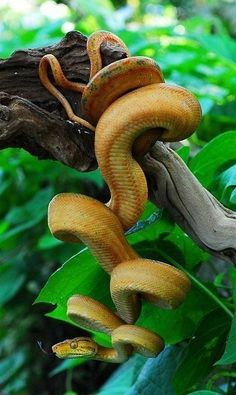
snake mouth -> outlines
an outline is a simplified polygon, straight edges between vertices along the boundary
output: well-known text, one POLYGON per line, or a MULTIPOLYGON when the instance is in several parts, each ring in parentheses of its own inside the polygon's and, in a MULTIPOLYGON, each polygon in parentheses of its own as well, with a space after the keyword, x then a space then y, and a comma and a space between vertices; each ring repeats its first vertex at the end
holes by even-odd
POLYGON ((85 358, 91 358, 95 355, 88 354, 90 355, 87 355, 79 353, 73 353, 69 352, 64 354, 59 352, 53 351, 53 352, 57 358, 64 359, 80 358, 84 357, 85 358))

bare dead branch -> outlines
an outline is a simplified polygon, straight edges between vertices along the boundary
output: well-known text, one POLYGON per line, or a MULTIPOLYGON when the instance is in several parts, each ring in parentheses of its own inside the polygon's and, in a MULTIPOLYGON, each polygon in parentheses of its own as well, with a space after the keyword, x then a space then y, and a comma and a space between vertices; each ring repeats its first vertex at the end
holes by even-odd
MULTIPOLYGON (((93 137, 90 132, 78 124, 66 121, 68 117, 61 105, 44 87, 39 80, 38 71, 39 61, 44 54, 51 53, 57 57, 61 64, 65 74, 70 80, 88 83, 90 65, 86 50, 86 44, 87 38, 78 32, 70 32, 57 44, 43 48, 17 51, 8 59, 0 61, 0 149, 11 147, 23 148, 40 159, 55 159, 81 171, 87 171, 96 167, 96 162, 94 152, 93 137)), ((101 48, 104 66, 105 65, 127 56, 120 47, 103 44, 101 48)), ((75 113, 80 115, 80 105, 81 93, 61 90, 70 102, 75 113)))
POLYGON ((176 223, 194 240, 205 250, 230 262, 236 264, 236 213, 226 208, 210 193, 204 188, 182 160, 175 152, 163 143, 158 142, 145 157, 142 164, 149 181, 150 199, 156 204, 167 209, 176 223))

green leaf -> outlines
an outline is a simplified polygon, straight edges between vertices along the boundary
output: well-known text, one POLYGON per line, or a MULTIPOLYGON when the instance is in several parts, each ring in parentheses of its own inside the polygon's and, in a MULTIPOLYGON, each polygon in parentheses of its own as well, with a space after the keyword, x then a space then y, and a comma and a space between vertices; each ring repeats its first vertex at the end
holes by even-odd
POLYGON ((174 347, 168 347, 156 358, 147 359, 137 354, 124 364, 115 372, 104 386, 100 390, 96 395, 108 395, 112 394, 117 395, 135 395, 139 394, 146 395, 173 395, 173 376, 183 351, 183 349, 179 345, 174 347))
POLYGON ((39 250, 43 250, 50 249, 56 247, 60 245, 62 245, 63 242, 59 240, 52 236, 48 229, 47 229, 45 234, 41 237, 39 238, 38 242, 37 247, 39 250))
POLYGON ((54 273, 51 276, 41 291, 35 302, 36 303, 42 302, 47 303, 56 304, 59 306, 65 306, 67 301, 70 296, 80 293, 88 296, 93 297, 102 302, 104 300, 110 300, 110 307, 112 304, 109 294, 109 277, 95 260, 95 259, 87 249, 84 249, 66 262, 54 273))
POLYGON ((127 393, 127 395, 134 395, 138 394, 147 395, 171 395, 174 393, 173 382, 173 377, 177 367, 180 359, 183 352, 183 348, 179 346, 173 347, 168 347, 156 358, 148 359, 142 369, 134 385, 130 389, 127 393))
POLYGON ((224 353, 221 358, 217 361, 216 365, 226 365, 231 364, 236 362, 236 315, 234 315, 234 316, 229 334, 227 339, 226 346, 224 353))
POLYGON ((12 238, 25 231, 34 227, 44 218, 46 217, 48 204, 53 196, 53 187, 49 187, 39 191, 30 201, 23 205, 19 207, 13 207, 6 216, 5 219, 12 227, 6 232, 1 236, 0 244, 4 249, 6 246, 6 241, 8 241, 12 238))
POLYGON ((185 163, 187 163, 189 159, 190 151, 190 147, 186 146, 183 146, 176 151, 181 158, 182 158, 185 163))
POLYGON ((21 370, 16 372, 16 374, 11 377, 9 381, 3 388, 3 393, 6 394, 16 394, 21 393, 21 394, 25 393, 23 391, 27 386, 28 379, 29 375, 29 372, 25 369, 26 370, 21 369, 21 370))
POLYGON ((0 361, 0 384, 2 384, 8 381, 23 365, 25 361, 25 355, 23 351, 19 351, 15 350, 13 354, 3 360, 0 361))
POLYGON ((214 279, 214 283, 215 287, 221 287, 222 285, 223 279, 224 281, 225 273, 220 273, 216 275, 214 279))
POLYGON ((173 231, 166 235, 160 244, 160 248, 164 251, 171 251, 171 256, 177 261, 182 263, 180 264, 186 268, 186 269, 191 270, 200 263, 208 260, 208 254, 204 251, 178 226, 176 224, 173 231), (174 248, 176 249, 176 255, 173 254, 174 248))
POLYGON ((234 200, 234 194, 236 191, 236 165, 234 164, 224 171, 217 176, 212 184, 212 189, 214 189, 214 194, 221 202, 223 204, 228 207, 232 209, 236 209, 236 203, 235 205, 233 204, 234 200))
POLYGON ((198 34, 196 37, 197 39, 208 51, 213 52, 219 56, 230 61, 235 62, 236 62, 236 44, 235 42, 230 36, 226 35, 210 35, 198 34))
POLYGON ((173 310, 168 310, 160 309, 153 305, 144 301, 143 301, 141 314, 136 324, 151 330, 161 335, 165 341, 166 344, 175 344, 193 335, 193 333, 199 321, 210 311, 215 308, 214 302, 208 298, 206 296, 203 292, 193 285, 192 288, 184 302, 177 308, 173 310), (175 328, 173 331, 173 323, 175 328))
POLYGON ((213 139, 212 141, 205 145, 197 155, 190 161, 189 166, 190 169, 199 180, 204 187, 208 187, 212 182, 218 171, 229 164, 235 163, 236 159, 236 131, 230 131, 222 134, 213 139))
POLYGON ((12 207, 5 219, 12 225, 16 225, 30 221, 34 220, 35 224, 41 220, 46 215, 47 211, 47 206, 51 199, 53 195, 53 187, 50 187, 39 190, 32 199, 23 205, 19 207, 12 207))
POLYGON ((120 366, 104 385, 97 393, 96 395, 125 395, 129 389, 135 382, 142 368, 145 364, 147 360, 146 358, 140 355, 135 355, 130 358, 127 362, 120 366))
POLYGON ((191 390, 194 385, 200 382, 202 378, 206 376, 211 370, 213 365, 224 348, 225 338, 230 326, 230 319, 223 310, 217 309, 206 315, 199 324, 185 352, 175 375, 174 382, 175 389, 177 393, 182 395, 191 390))
POLYGON ((52 377, 66 370, 72 369, 73 368, 85 362, 87 360, 84 358, 76 359, 66 359, 61 362, 60 363, 57 367, 50 372, 49 377, 52 377))
POLYGON ((0 306, 4 305, 7 302, 13 298, 22 286, 24 284, 26 277, 25 273, 19 273, 18 269, 12 265, 7 263, 5 264, 0 265, 0 306))

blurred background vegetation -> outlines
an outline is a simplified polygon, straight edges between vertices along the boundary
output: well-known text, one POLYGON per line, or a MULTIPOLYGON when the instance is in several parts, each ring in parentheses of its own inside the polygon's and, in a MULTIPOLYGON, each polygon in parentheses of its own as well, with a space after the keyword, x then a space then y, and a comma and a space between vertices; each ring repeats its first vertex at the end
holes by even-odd
MULTIPOLYGON (((134 379, 145 362, 141 359, 134 360, 109 381, 103 389, 98 390, 117 367, 91 361, 73 369, 73 363, 59 361, 43 352, 36 341, 42 342, 47 351, 54 342, 78 335, 78 329, 66 323, 65 313, 49 313, 50 318, 43 316, 49 306, 41 304, 32 305, 51 274, 60 267, 65 261, 78 252, 81 247, 66 245, 54 239, 49 233, 47 226, 47 206, 51 198, 58 192, 81 192, 106 201, 102 178, 98 171, 82 175, 58 163, 50 161, 39 161, 22 150, 9 149, 0 152, 0 200, 0 381, 1 395, 15 394, 19 395, 32 394, 49 395, 58 394, 143 394, 186 394, 199 389, 206 389, 225 394, 235 394, 236 389, 234 365, 211 367, 224 351, 226 334, 224 330, 213 348, 211 342, 214 337, 210 330, 215 322, 216 331, 220 332, 217 322, 226 322, 225 330, 229 331, 230 325, 222 311, 215 310, 217 306, 196 288, 185 307, 173 315, 158 316, 159 321, 169 336, 165 339, 168 344, 174 344, 196 333, 206 334, 201 343, 191 344, 184 356, 173 348, 168 349, 165 364, 160 360, 155 372, 166 370, 165 383, 175 383, 175 387, 158 387, 159 393, 152 388, 147 392, 138 392, 134 379), (168 364, 174 353, 179 362, 178 368, 168 364), (189 321, 180 321, 183 312, 189 321), (178 333, 173 336, 173 325, 178 333), (53 316, 63 321, 52 320, 53 316)), ((235 211, 236 205, 236 141, 235 137, 236 125, 235 109, 236 105, 236 1, 172 0, 67 0, 63 1, 25 0, 0 0, 0 55, 4 59, 17 49, 42 47, 58 42, 68 31, 77 30, 87 35, 98 29, 109 30, 120 36, 130 48, 132 55, 144 55, 154 58, 159 64, 167 81, 186 87, 196 95, 202 106, 203 120, 197 132, 187 141, 179 152, 195 175, 223 204, 235 211)), ((222 263, 218 273, 214 259, 200 249, 163 212, 161 221, 152 222, 153 207, 148 205, 145 226, 147 231, 141 236, 130 235, 130 241, 141 254, 148 250, 150 256, 165 258, 168 250, 170 263, 184 262, 186 267, 197 279, 201 278, 207 288, 230 308, 235 300, 236 274, 222 263), (211 269, 210 278, 204 278, 206 263, 211 269), (161 238, 161 247, 156 241, 157 236, 161 238)), ((42 302, 53 301, 50 280, 37 300, 42 302)), ((73 258, 70 262, 77 264, 77 259, 73 258)))

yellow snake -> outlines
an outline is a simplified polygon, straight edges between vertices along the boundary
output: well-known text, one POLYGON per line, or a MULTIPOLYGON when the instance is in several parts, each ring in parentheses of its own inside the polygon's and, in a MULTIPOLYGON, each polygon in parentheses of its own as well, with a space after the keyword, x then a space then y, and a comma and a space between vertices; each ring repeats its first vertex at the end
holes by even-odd
POLYGON ((111 295, 120 319, 100 303, 80 295, 73 296, 68 302, 68 316, 85 328, 103 331, 111 336, 114 349, 105 349, 86 338, 67 340, 52 347, 58 357, 86 356, 95 359, 119 362, 126 360, 133 350, 137 351, 149 356, 156 356, 163 347, 163 341, 159 336, 145 329, 132 325, 140 314, 140 295, 161 307, 173 308, 179 305, 184 299, 190 287, 190 282, 183 273, 167 264, 140 258, 127 243, 123 235, 123 229, 128 229, 137 221, 144 208, 147 197, 147 185, 143 171, 133 156, 137 159, 148 151, 156 140, 175 141, 188 137, 197 127, 201 117, 200 107, 193 95, 183 88, 166 84, 157 63, 147 57, 130 57, 127 48, 119 38, 107 32, 96 32, 88 38, 87 49, 91 64, 90 80, 88 85, 72 82, 66 79, 56 58, 52 55, 45 55, 41 60, 39 70, 40 78, 45 87, 61 102, 71 120, 82 124, 95 132, 95 151, 99 167, 111 191, 111 198, 108 208, 93 199, 74 194, 62 194, 55 197, 49 207, 49 226, 52 233, 61 240, 73 242, 83 241, 90 249, 104 269, 111 274, 111 295), (74 90, 83 93, 81 99, 83 119, 74 114, 69 103, 47 77, 47 66, 50 65, 56 83, 63 88, 74 90), (100 46, 103 40, 117 44, 124 49, 128 57, 102 68, 100 46))
POLYGON ((91 250, 99 263, 111 276, 110 290, 119 318, 102 304, 87 297, 79 295, 72 296, 68 301, 68 316, 74 321, 85 328, 100 331, 111 335, 112 342, 114 349, 108 349, 97 346, 96 353, 90 354, 91 350, 94 350, 94 343, 91 339, 91 345, 86 350, 85 343, 89 345, 90 339, 74 340, 67 340, 53 346, 53 350, 59 358, 85 356, 112 362, 123 362, 128 358, 133 349, 147 356, 155 356, 160 352, 164 345, 163 341, 160 336, 146 329, 131 325, 125 325, 125 323, 134 324, 140 313, 140 296, 162 308, 173 308, 178 306, 185 298, 191 283, 182 271, 164 263, 141 258, 129 245, 124 236, 122 226, 116 215, 102 203, 86 196, 69 193, 56 195, 49 205, 48 217, 50 230, 56 238, 69 242, 78 242, 83 241, 91 250))

